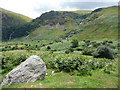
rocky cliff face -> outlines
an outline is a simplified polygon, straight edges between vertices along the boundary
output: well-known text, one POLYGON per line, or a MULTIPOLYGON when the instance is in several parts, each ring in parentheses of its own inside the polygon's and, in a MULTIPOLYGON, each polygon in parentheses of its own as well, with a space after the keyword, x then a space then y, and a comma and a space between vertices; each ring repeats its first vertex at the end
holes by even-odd
POLYGON ((41 25, 45 25, 49 24, 50 25, 54 25, 58 23, 61 25, 66 24, 64 23, 71 22, 72 23, 76 21, 75 19, 78 19, 82 17, 80 17, 81 15, 76 13, 70 12, 65 12, 67 11, 62 12, 56 11, 51 11, 49 12, 43 13, 41 16, 33 20, 34 21, 35 21, 41 24, 41 25))

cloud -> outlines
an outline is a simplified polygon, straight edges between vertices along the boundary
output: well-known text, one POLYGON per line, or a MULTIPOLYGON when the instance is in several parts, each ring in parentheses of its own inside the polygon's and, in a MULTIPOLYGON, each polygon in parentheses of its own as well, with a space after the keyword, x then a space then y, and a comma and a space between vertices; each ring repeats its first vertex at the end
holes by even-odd
POLYGON ((119 0, 63 0, 66 2, 119 2, 119 0))
POLYGON ((63 8, 69 7, 70 8, 75 8, 79 10, 93 10, 97 7, 104 7, 108 6, 106 7, 116 5, 119 3, 115 2, 66 2, 61 5, 63 8))
POLYGON ((53 10, 57 11, 61 10, 66 11, 78 10, 93 9, 97 7, 111 6, 116 4, 119 0, 1 0, 0 5, 2 8, 18 13, 25 15, 29 17, 34 18, 38 17, 43 13, 47 11, 53 10))

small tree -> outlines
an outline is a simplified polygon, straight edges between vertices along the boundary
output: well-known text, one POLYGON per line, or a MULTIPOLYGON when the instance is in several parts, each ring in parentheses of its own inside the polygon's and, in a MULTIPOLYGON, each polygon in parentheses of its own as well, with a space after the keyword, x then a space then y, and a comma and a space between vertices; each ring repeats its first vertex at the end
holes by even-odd
POLYGON ((65 53, 68 54, 71 52, 68 50, 66 50, 65 53))
POLYGON ((47 50, 50 50, 52 48, 49 46, 47 46, 47 50))
POLYGON ((38 48, 38 45, 35 45, 36 48, 38 48))
POLYGON ((75 51, 71 48, 67 50, 64 52, 67 54, 74 52, 75 51))
POLYGON ((78 45, 78 40, 74 39, 75 40, 72 40, 71 44, 72 42, 72 46, 70 47, 74 48, 78 47, 79 43, 78 45))
POLYGON ((27 47, 26 49, 28 53, 30 52, 30 48, 27 47))
POLYGON ((105 45, 101 45, 103 46, 99 46, 95 52, 94 51, 92 55, 94 56, 92 57, 99 58, 103 58, 114 59, 114 53, 111 49, 111 48, 105 45))

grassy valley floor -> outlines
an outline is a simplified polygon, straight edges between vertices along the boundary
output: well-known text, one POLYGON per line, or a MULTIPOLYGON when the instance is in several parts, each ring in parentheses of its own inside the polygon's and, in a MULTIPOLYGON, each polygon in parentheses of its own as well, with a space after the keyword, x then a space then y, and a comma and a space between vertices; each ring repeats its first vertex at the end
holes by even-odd
POLYGON ((39 80, 35 82, 25 83, 20 83, 7 86, 3 87, 4 88, 117 88, 118 86, 118 76, 117 72, 113 72, 110 74, 104 73, 104 72, 99 70, 93 71, 93 72, 92 76, 81 76, 71 75, 68 73, 61 72, 57 73, 54 73, 54 76, 52 73, 53 70, 52 69, 48 69, 47 72, 48 75, 46 76, 45 80, 41 81, 39 81, 39 80))

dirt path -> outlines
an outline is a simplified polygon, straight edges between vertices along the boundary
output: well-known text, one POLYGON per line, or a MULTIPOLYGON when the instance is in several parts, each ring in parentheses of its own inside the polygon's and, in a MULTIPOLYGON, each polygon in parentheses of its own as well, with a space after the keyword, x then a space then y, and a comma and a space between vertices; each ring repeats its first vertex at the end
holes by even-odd
POLYGON ((44 53, 49 51, 43 51, 31 50, 29 52, 26 50, 12 50, 10 51, 6 51, 4 52, 15 53, 44 53))

